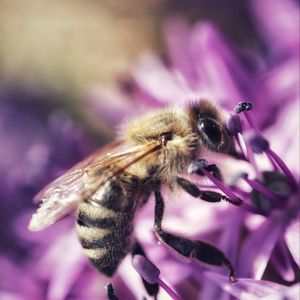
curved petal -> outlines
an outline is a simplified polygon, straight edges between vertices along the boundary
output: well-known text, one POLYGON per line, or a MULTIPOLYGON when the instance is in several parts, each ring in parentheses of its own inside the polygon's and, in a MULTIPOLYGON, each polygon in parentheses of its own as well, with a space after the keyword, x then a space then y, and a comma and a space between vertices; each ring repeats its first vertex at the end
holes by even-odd
POLYGON ((298 265, 300 267, 300 220, 298 216, 291 224, 290 224, 285 234, 285 240, 290 251, 295 261, 298 265))
POLYGON ((237 276, 248 277, 253 277, 256 279, 260 279, 264 272, 278 238, 284 227, 285 220, 284 219, 280 212, 276 212, 268 219, 256 230, 249 235, 243 244, 239 257, 238 269, 237 276))
POLYGON ((284 295, 289 294, 289 287, 268 281, 250 279, 246 278, 238 278, 237 282, 233 283, 229 283, 228 277, 220 275, 215 273, 209 272, 205 272, 205 275, 220 286, 226 291, 240 300, 251 300, 266 299, 284 299, 284 295), (276 298, 280 295, 283 295, 279 298, 276 298))

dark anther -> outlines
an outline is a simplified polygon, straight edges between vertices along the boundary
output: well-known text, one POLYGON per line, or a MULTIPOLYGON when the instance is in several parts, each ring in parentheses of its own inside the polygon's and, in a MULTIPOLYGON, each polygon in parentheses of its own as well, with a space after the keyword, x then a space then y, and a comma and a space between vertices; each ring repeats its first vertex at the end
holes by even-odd
POLYGON ((263 136, 259 135, 255 135, 251 137, 249 141, 250 146, 254 153, 255 153, 259 154, 264 152, 268 150, 269 148, 269 143, 263 136))
POLYGON ((105 287, 107 295, 108 300, 118 300, 118 297, 115 295, 114 290, 112 283, 108 283, 105 287))
POLYGON ((235 109, 234 109, 236 113, 240 113, 245 111, 249 111, 252 110, 253 106, 251 102, 246 102, 247 101, 243 102, 240 102, 240 103, 236 105, 235 109))
MULTIPOLYGON (((261 180, 254 180, 262 184, 263 188, 271 192, 278 197, 282 199, 286 199, 290 196, 292 192, 292 188, 284 174, 277 172, 272 172, 266 171, 262 173, 263 176, 261 180)), ((274 206, 279 208, 282 202, 273 202, 260 190, 253 188, 250 194, 251 201, 255 206, 257 208, 261 211, 268 213, 274 206)))
POLYGON ((144 256, 142 255, 136 254, 138 255, 134 255, 132 261, 133 265, 136 270, 148 283, 153 284, 157 282, 160 274, 160 270, 149 260, 144 256))

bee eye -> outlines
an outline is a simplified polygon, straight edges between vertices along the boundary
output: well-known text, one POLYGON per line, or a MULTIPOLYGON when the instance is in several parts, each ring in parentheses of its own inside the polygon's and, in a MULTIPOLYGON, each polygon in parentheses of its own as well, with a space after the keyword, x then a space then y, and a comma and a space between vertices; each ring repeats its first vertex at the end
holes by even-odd
POLYGON ((201 120, 198 124, 198 129, 200 133, 207 142, 212 146, 218 146, 221 144, 222 140, 222 133, 220 127, 214 120, 208 118, 201 120))

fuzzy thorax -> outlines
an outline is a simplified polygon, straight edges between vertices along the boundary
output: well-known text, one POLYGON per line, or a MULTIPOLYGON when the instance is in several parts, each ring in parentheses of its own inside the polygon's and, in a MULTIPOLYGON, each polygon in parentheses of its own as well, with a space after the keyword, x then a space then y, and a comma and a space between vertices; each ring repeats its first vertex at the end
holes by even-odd
POLYGON ((127 144, 132 146, 141 145, 153 141, 159 141, 163 135, 168 135, 168 140, 161 149, 144 158, 139 162, 131 167, 130 171, 139 177, 146 178, 150 176, 154 179, 160 180, 166 183, 170 183, 177 174, 182 172, 184 168, 197 149, 198 145, 197 135, 193 131, 188 115, 180 109, 167 109, 160 110, 128 123, 124 128, 124 136, 127 144))

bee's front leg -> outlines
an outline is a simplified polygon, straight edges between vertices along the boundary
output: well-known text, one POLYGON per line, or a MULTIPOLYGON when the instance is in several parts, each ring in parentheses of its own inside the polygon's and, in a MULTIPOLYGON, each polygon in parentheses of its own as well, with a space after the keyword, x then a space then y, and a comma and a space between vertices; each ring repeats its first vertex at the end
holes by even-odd
POLYGON ((226 266, 229 270, 229 282, 235 282, 234 272, 234 268, 229 260, 222 251, 215 247, 211 245, 201 241, 195 240, 190 240, 167 232, 162 229, 162 221, 164 213, 164 201, 159 189, 155 189, 155 217, 154 226, 155 232, 159 240, 166 245, 170 247, 179 254, 185 257, 190 258, 195 258, 200 261, 207 264, 218 266, 226 266))
POLYGON ((184 178, 180 177, 177 177, 176 182, 177 180, 178 185, 185 191, 191 195, 196 198, 199 198, 207 202, 219 202, 223 200, 232 203, 231 199, 227 197, 226 196, 214 191, 205 190, 201 190, 194 184, 188 180, 184 178))
POLYGON ((208 162, 206 160, 202 159, 194 159, 196 160, 192 160, 188 168, 188 172, 191 173, 195 173, 201 176, 204 176, 204 174, 201 170, 201 168, 204 168, 209 172, 216 178, 220 181, 223 181, 222 175, 220 169, 214 164, 208 164, 208 162))
POLYGON ((196 159, 198 160, 193 160, 190 164, 188 168, 188 173, 195 173, 201 176, 206 175, 215 185, 217 187, 223 191, 227 196, 221 194, 216 192, 210 191, 202 191, 195 185, 186 179, 179 177, 177 178, 177 182, 184 190, 190 194, 195 197, 199 197, 204 200, 210 202, 218 202, 224 200, 232 204, 237 206, 241 205, 243 201, 238 197, 228 188, 223 184, 222 180, 222 176, 220 171, 218 167, 214 164, 209 165, 206 160, 202 159, 196 159), (191 193, 196 190, 198 190, 198 195, 195 193, 191 193))

